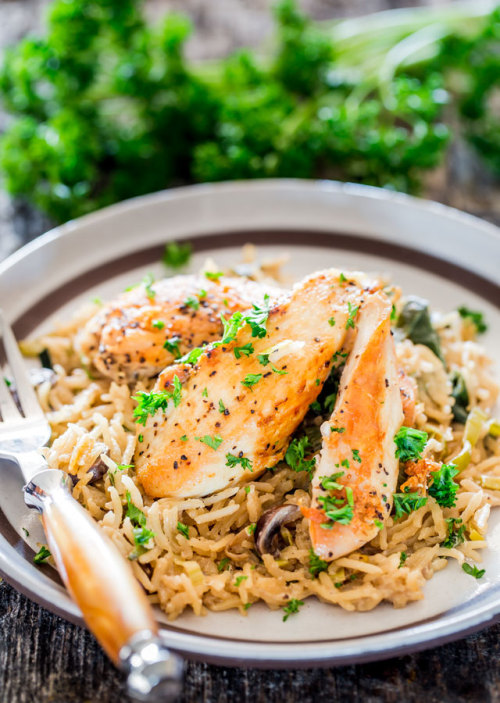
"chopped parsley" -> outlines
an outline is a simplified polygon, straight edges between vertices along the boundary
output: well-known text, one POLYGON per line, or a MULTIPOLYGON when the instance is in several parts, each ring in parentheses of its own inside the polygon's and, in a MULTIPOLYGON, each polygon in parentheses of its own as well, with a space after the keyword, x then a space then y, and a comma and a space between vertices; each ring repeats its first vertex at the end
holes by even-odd
POLYGON ((415 461, 421 458, 421 454, 427 442, 428 436, 426 432, 411 428, 402 426, 393 438, 396 445, 396 449, 395 456, 402 462, 415 461))
POLYGON ((318 377, 315 381, 315 385, 318 386, 319 386, 321 382, 319 378, 318 377))
POLYGON ((209 435, 204 435, 203 437, 199 437, 195 436, 195 440, 205 444, 214 450, 217 450, 223 441, 222 437, 218 435, 214 435, 213 437, 209 435))
POLYGON ((443 464, 439 470, 431 473, 433 480, 428 489, 429 494, 434 498, 441 507, 451 507, 455 506, 456 496, 459 486, 453 479, 460 471, 452 464, 443 464))
POLYGON ((131 495, 128 490, 126 493, 127 506, 126 515, 130 520, 135 527, 142 527, 146 525, 146 517, 144 513, 132 502, 131 495))
POLYGON ((345 327, 346 331, 350 328, 355 329, 355 323, 354 321, 359 309, 359 305, 355 306, 348 300, 348 306, 349 316, 346 322, 345 327))
POLYGON ((189 296, 184 302, 184 306, 189 307, 195 310, 198 310, 200 306, 200 302, 199 302, 198 298, 197 298, 193 296, 189 296))
POLYGON ((324 513, 330 522, 326 523, 321 523, 321 527, 325 529, 332 529, 335 522, 342 524, 349 524, 352 520, 354 515, 353 510, 354 502, 352 489, 349 487, 345 487, 345 490, 347 502, 342 506, 343 499, 333 498, 330 496, 322 496, 318 497, 318 502, 322 505, 324 513))
POLYGON ((155 535, 152 531, 145 527, 135 527, 133 530, 135 549, 129 554, 128 559, 132 560, 136 559, 147 551, 148 551, 148 547, 146 546, 150 540, 154 538, 155 535))
POLYGON ((156 293, 151 287, 154 282, 154 278, 153 274, 149 273, 143 278, 142 282, 145 288, 146 294, 149 299, 154 299, 156 293))
POLYGON ((259 382, 263 375, 264 374, 247 374, 244 379, 245 380, 241 381, 242 385, 247 386, 245 387, 251 388, 259 382))
POLYGON ((287 371, 278 369, 275 365, 271 363, 269 358, 270 354, 261 354, 257 356, 259 363, 264 366, 266 366, 269 364, 272 371, 280 375, 285 375, 288 373, 287 371))
MULTIPOLYGON (((132 397, 138 404, 134 410, 133 415, 137 424, 145 425, 149 415, 154 416, 160 410, 166 411, 169 400, 173 400, 174 406, 178 407, 181 401, 182 393, 182 385, 177 375, 173 376, 173 391, 160 390, 162 391, 148 393, 144 391, 139 391, 137 395, 132 397)), ((143 441, 140 436, 138 441, 143 441)))
POLYGON ((378 519, 374 519, 373 523, 379 530, 383 529, 384 525, 382 521, 378 519))
POLYGON ((481 334, 487 331, 488 327, 484 319, 484 314, 478 311, 474 311, 464 306, 458 308, 459 315, 464 319, 469 319, 474 325, 478 334, 481 334))
POLYGON ((142 433, 138 435, 138 442, 141 443, 142 443, 144 438, 142 433))
POLYGON ((253 471, 252 466, 252 461, 242 455, 240 456, 236 456, 230 453, 226 454, 226 466, 233 468, 239 464, 245 470, 253 471))
POLYGON ((176 359, 181 358, 181 354, 179 348, 179 344, 181 340, 179 336, 175 336, 169 339, 164 342, 163 347, 172 353, 176 359))
POLYGON ((250 325, 252 332, 252 337, 262 338, 266 336, 266 326, 269 313, 269 295, 264 295, 264 303, 262 307, 253 304, 252 309, 244 318, 245 322, 250 325))
POLYGON ((310 574, 315 577, 320 573, 327 570, 328 567, 328 563, 320 558, 314 551, 312 548, 309 551, 309 564, 308 566, 310 574))
POLYGON ((189 243, 180 244, 174 241, 166 244, 162 259, 164 264, 168 267, 175 269, 179 268, 187 264, 191 256, 192 248, 189 243))
POLYGON ((463 563, 462 566, 463 571, 469 575, 475 577, 473 578, 479 579, 483 577, 485 573, 485 569, 478 569, 477 565, 472 566, 467 563, 463 563))
POLYGON ((239 587, 243 581, 247 580, 248 577, 243 575, 239 575, 235 580, 234 586, 239 587))
POLYGON ((188 526, 183 523, 179 521, 177 523, 177 531, 182 534, 185 538, 189 539, 189 530, 188 526))
POLYGON ((329 476, 324 476, 320 477, 320 481, 321 487, 325 490, 335 490, 339 491, 344 488, 343 484, 338 483, 337 479, 345 475, 345 472, 341 471, 333 474, 329 476))
POLYGON ((328 321, 329 325, 333 327, 334 325, 335 327, 335 319, 332 317, 330 317, 328 321))
POLYGON ((223 414, 226 414, 227 409, 224 404, 221 398, 219 401, 218 407, 219 405, 219 412, 223 414))
POLYGON ((202 392, 202 397, 207 398, 208 398, 208 391, 207 387, 205 387, 202 392))
POLYGON ((332 433, 343 433, 345 432, 345 428, 343 427, 336 427, 330 426, 330 429, 332 433))
POLYGON ((29 537, 29 532, 26 528, 22 527, 23 532, 24 532, 26 537, 29 537))
POLYGON ((408 557, 408 555, 406 551, 402 551, 400 555, 400 561, 398 567, 398 569, 403 567, 408 557))
POLYGON ((238 311, 232 315, 228 320, 221 314, 220 316, 223 327, 222 344, 226 344, 235 340, 237 334, 240 329, 244 324, 244 319, 242 313, 238 311))
POLYGON ((214 272, 206 271, 204 274, 207 279, 213 281, 218 281, 220 277, 224 275, 224 273, 222 272, 214 272))
POLYGON ((224 557, 217 565, 217 569, 219 573, 223 572, 225 570, 229 567, 230 561, 229 557, 224 557))
POLYGON ((251 487, 248 485, 244 487, 244 490, 246 494, 249 494, 250 493, 251 487))
POLYGON ((152 327, 160 330, 164 328, 165 326, 165 322, 160 320, 153 320, 152 325, 152 327))
POLYGON ((243 606, 244 610, 248 610, 252 605, 252 602, 246 602, 248 603, 244 603, 243 606))
POLYGON ((252 523, 248 526, 247 531, 249 535, 253 535, 255 531, 256 527, 256 523, 252 523))
POLYGON ((47 547, 42 545, 40 549, 35 555, 33 558, 33 562, 36 564, 42 564, 46 562, 51 555, 50 551, 47 547))
POLYGON ((396 518, 400 518, 426 505, 427 501, 427 496, 422 496, 416 492, 410 492, 406 493, 397 493, 393 494, 394 501, 395 515, 396 518))
POLYGON ((441 544, 442 547, 452 549, 465 541, 465 526, 460 518, 446 518, 445 521, 447 525, 447 537, 441 544))
POLYGON ((204 351, 204 347, 199 347, 193 349, 188 353, 179 359, 180 362, 186 363, 190 364, 195 365, 204 351))
POLYGON ((339 278, 339 283, 342 283, 347 281, 347 279, 343 273, 341 271, 339 278))
POLYGON ((347 459, 343 459, 345 460, 342 460, 340 465, 346 468, 349 468, 350 466, 349 460, 347 459))
POLYGON ((355 462, 361 463, 362 461, 359 451, 360 450, 354 449, 352 451, 352 457, 355 462))
POLYGON ((250 342, 245 345, 240 347, 234 347, 233 350, 235 358, 239 359, 243 356, 250 356, 254 352, 254 348, 251 342, 250 342))
POLYGON ((188 436, 184 434, 184 435, 180 437, 180 440, 184 442, 188 440, 188 436))
POLYGON ((285 456, 285 461, 291 469, 297 472, 306 471, 311 475, 314 469, 316 461, 314 456, 311 460, 305 460, 305 455, 310 443, 307 435, 300 438, 294 438, 287 449, 285 456))
POLYGON ((122 464, 117 464, 116 466, 116 470, 123 471, 134 468, 134 465, 128 464, 130 465, 122 464))
POLYGON ((296 599, 291 599, 287 605, 283 609, 285 614, 283 617, 283 622, 286 622, 290 615, 294 614, 299 612, 299 608, 304 605, 303 601, 296 599))

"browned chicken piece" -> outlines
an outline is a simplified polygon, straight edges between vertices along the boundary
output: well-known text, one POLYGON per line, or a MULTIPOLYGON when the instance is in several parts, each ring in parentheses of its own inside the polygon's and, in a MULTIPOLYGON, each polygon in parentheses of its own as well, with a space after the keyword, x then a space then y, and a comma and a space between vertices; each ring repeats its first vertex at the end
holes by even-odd
POLYGON ((310 536, 315 553, 324 560, 334 560, 355 550, 374 538, 390 513, 398 475, 398 462, 394 437, 403 420, 402 402, 396 363, 395 347, 390 328, 391 305, 383 295, 376 293, 368 298, 361 308, 357 324, 356 339, 340 380, 338 397, 330 419, 321 426, 323 441, 312 484, 312 504, 310 508, 303 508, 303 514, 310 519, 310 536))
POLYGON ((195 366, 180 364, 166 369, 160 376, 152 394, 144 394, 144 405, 156 408, 160 393, 175 394, 154 415, 142 418, 146 426, 138 428, 141 436, 135 459, 138 477, 148 495, 153 497, 174 496, 178 497, 203 496, 220 490, 234 482, 253 479, 283 458, 291 436, 304 417, 310 405, 317 397, 330 371, 332 355, 342 346, 347 328, 353 325, 364 290, 351 274, 348 280, 337 271, 327 271, 312 275, 296 286, 289 297, 270 308, 262 337, 256 335, 255 325, 243 324, 232 341, 227 341, 227 330, 222 344, 203 352, 195 366))
POLYGON ((129 382, 142 378, 152 377, 184 354, 192 349, 220 338, 223 330, 221 316, 230 317, 234 312, 249 309, 253 303, 262 304, 266 293, 275 300, 284 292, 276 287, 267 286, 242 278, 222 276, 218 281, 209 279, 201 275, 183 275, 157 281, 149 285, 143 283, 108 303, 88 322, 77 337, 76 347, 86 363, 91 363, 103 374, 118 382, 129 382))

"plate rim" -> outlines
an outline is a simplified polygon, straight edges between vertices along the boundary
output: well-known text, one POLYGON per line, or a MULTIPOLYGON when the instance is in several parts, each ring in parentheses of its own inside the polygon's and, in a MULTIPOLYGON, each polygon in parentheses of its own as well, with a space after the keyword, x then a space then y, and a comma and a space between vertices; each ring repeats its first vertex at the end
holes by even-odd
MULTIPOLYGON (((323 666, 336 665, 381 659, 442 644, 464 636, 500 620, 500 599, 475 608, 466 601, 457 608, 468 607, 462 619, 453 615, 455 609, 440 614, 420 623, 370 635, 364 635, 351 639, 325 641, 320 643, 259 643, 227 639, 222 641, 208 634, 197 634, 165 628, 170 647, 189 657, 231 666, 252 665, 261 668, 323 666), (297 658, 297 648, 302 649, 301 656, 297 658), (393 642, 384 646, 386 638, 393 642)), ((132 210, 148 208, 153 204, 199 197, 209 197, 213 193, 228 195, 247 192, 283 190, 345 194, 391 203, 410 204, 437 217, 451 218, 493 237, 500 245, 500 229, 493 224, 443 204, 370 186, 330 181, 306 181, 299 179, 270 179, 263 181, 240 181, 216 184, 202 184, 163 191, 138 197, 115 204, 54 228, 12 254, 0 264, 0 278, 12 267, 53 241, 73 233, 86 224, 100 224, 132 210)), ((25 595, 49 610, 79 625, 85 625, 78 610, 65 594, 61 592, 63 607, 42 596, 23 582, 21 570, 15 567, 16 558, 27 561, 1 534, 0 539, 0 572, 5 579, 25 595), (9 554, 14 557, 11 564, 6 557, 9 554)), ((50 591, 56 585, 51 580, 50 591)))

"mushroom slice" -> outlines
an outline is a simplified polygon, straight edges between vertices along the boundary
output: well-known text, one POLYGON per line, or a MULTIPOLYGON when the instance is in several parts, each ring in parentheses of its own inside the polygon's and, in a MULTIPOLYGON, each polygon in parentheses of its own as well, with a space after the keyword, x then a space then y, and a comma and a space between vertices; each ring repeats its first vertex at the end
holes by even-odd
POLYGON ((257 522, 254 534, 255 545, 259 554, 270 553, 276 555, 279 551, 276 547, 276 541, 282 527, 287 524, 294 522, 301 517, 301 510, 297 505, 291 504, 283 504, 272 508, 264 512, 257 522))

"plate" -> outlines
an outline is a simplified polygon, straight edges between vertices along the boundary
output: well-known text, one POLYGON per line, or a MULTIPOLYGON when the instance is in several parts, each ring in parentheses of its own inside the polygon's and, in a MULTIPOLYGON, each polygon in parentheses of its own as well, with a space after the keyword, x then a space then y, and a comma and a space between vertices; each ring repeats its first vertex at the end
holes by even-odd
MULTIPOLYGON (((195 250, 189 269, 195 271, 209 255, 221 266, 239 259, 243 243, 257 243, 261 255, 291 254, 284 272, 294 279, 329 266, 387 273, 406 292, 428 297, 434 309, 449 310, 464 304, 484 311, 491 328, 482 341, 493 356, 500 347, 499 277, 500 233, 494 226, 444 206, 369 187, 321 181, 274 180, 196 186, 168 191, 127 201, 56 228, 23 248, 0 265, 0 301, 19 338, 48 329, 56 319, 67 319, 79 304, 97 295, 105 299, 150 272, 165 276, 160 260, 166 241, 189 239, 195 250)), ((234 612, 210 613, 201 619, 187 613, 170 625, 158 611, 172 648, 191 657, 224 664, 279 668, 347 663, 381 658, 442 643, 492 623, 500 614, 500 511, 490 520, 489 548, 485 557, 486 576, 479 581, 466 576, 454 562, 425 585, 425 599, 398 611, 386 603, 368 613, 349 613, 309 598, 299 614, 283 623, 281 611, 272 612, 263 605, 254 606, 246 617, 234 612)), ((36 517, 23 506, 21 478, 13 465, 0 465, 0 571, 15 587, 45 607, 76 623, 83 624, 78 610, 67 595, 53 568, 32 565, 33 550, 44 538, 36 517), (29 523, 30 544, 25 543, 22 528, 29 523)))

